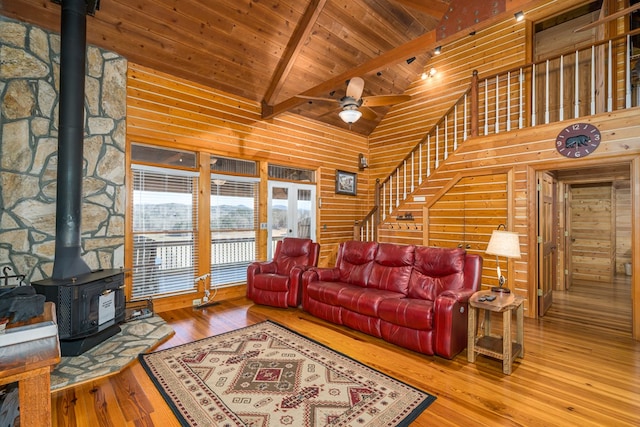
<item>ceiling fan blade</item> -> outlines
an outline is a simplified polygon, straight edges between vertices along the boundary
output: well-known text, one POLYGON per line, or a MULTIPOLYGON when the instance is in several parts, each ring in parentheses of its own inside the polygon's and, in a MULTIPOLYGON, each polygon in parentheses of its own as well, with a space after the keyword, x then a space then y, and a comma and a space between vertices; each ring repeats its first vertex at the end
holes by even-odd
POLYGON ((377 113, 373 110, 367 107, 362 106, 358 110, 362 113, 362 117, 367 120, 377 120, 377 113))
POLYGON ((295 97, 303 99, 313 100, 329 102, 338 102, 340 101, 332 98, 318 97, 299 95, 295 95, 295 97))
POLYGON ((359 77, 352 77, 349 82, 346 91, 346 96, 354 98, 356 100, 360 99, 363 92, 364 86, 364 80, 359 77))
POLYGON ((362 105, 370 107, 383 106, 409 101, 412 97, 408 95, 376 95, 374 96, 370 96, 363 98, 363 102, 362 105))

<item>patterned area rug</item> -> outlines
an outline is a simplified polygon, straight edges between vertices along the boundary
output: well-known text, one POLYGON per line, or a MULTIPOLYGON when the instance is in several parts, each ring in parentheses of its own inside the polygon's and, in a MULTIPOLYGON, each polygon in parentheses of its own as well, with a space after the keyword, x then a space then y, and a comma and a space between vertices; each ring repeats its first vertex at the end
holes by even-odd
POLYGON ((242 426, 263 427, 279 425, 297 427, 326 426, 406 426, 434 401, 435 397, 392 378, 275 323, 267 321, 238 330, 157 352, 140 355, 140 362, 184 426, 242 426))
POLYGON ((139 354, 155 348, 174 334, 173 329, 160 317, 156 315, 148 318, 131 321, 120 325, 121 331, 93 348, 78 356, 68 357, 62 357, 60 362, 51 373, 51 391, 59 391, 83 383, 118 373, 136 360, 139 354))

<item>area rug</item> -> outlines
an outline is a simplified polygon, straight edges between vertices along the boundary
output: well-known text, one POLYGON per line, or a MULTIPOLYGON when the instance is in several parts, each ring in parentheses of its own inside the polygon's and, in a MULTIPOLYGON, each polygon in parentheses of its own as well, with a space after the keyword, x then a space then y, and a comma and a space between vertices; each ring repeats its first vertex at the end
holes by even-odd
POLYGON ((140 361, 151 378, 180 421, 183 426, 242 426, 263 427, 279 425, 298 427, 325 426, 406 426, 434 401, 435 397, 377 371, 273 322, 267 321, 249 327, 149 354, 140 354, 140 361))
POLYGON ((130 321, 120 325, 121 331, 93 348, 78 356, 68 357, 62 357, 60 362, 51 373, 51 391, 58 391, 90 381, 116 374, 137 360, 139 354, 155 348, 173 335, 175 331, 160 317, 156 315, 147 318, 130 321))

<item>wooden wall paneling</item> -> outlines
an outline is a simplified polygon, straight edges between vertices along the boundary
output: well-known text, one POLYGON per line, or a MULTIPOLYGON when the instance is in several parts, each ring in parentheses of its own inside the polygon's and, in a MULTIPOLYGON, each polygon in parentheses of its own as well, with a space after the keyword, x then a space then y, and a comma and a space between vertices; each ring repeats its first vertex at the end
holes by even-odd
POLYGON ((587 280, 610 283, 612 276, 612 266, 613 246, 611 220, 612 211, 611 200, 612 187, 610 183, 604 184, 589 184, 581 185, 577 184, 571 186, 571 228, 570 232, 571 240, 572 274, 573 280, 587 280))
MULTIPOLYGON (((367 153, 367 139, 351 132, 327 126, 299 116, 284 114, 268 121, 260 120, 260 105, 256 102, 224 93, 134 64, 129 62, 129 82, 127 92, 128 142, 140 142, 175 148, 197 150, 205 153, 260 161, 261 179, 266 180, 266 166, 270 163, 318 169, 318 197, 323 201, 317 229, 317 240, 321 245, 321 264, 330 265, 331 260, 335 261, 335 251, 338 243, 353 238, 353 219, 363 217, 370 208, 366 201, 369 197, 369 174, 365 171, 358 171, 358 153, 367 153), (335 169, 358 173, 357 196, 335 195, 335 169)), ((191 297, 177 297, 156 303, 158 311, 191 304, 191 297)), ((225 288, 218 291, 218 298, 243 295, 243 287, 235 287, 241 289, 225 288)), ((265 210, 267 193, 266 184, 262 184, 260 195, 260 206, 265 210)), ((266 213, 260 212, 260 222, 266 222, 266 213)), ((260 251, 259 255, 266 258, 266 251, 260 251)), ((259 239, 266 238, 261 231, 259 239)))
POLYGON ((614 182, 615 202, 615 233, 616 237, 615 244, 615 253, 616 257, 615 264, 615 270, 616 274, 626 274, 625 264, 631 263, 632 259, 631 254, 632 243, 631 239, 632 233, 632 202, 630 181, 614 182))
MULTIPOLYGON (((500 224, 504 224, 510 230, 508 200, 509 189, 508 180, 508 174, 503 172, 491 175, 475 175, 462 178, 438 197, 431 198, 432 202, 424 208, 425 240, 423 244, 431 246, 450 247, 461 247, 469 252, 481 255, 484 259, 482 279, 483 287, 497 286, 496 265, 496 258, 484 254, 491 234, 500 224)), ((512 264, 503 259, 500 266, 511 287, 515 275, 512 264)))
POLYGON ((640 282, 639 278, 640 272, 640 245, 637 243, 640 242, 640 225, 637 219, 640 214, 640 185, 637 184, 640 180, 640 156, 636 156, 631 163, 631 180, 632 186, 631 190, 632 196, 632 213, 631 217, 633 220, 631 226, 632 246, 631 250, 632 260, 632 285, 631 289, 632 293, 633 315, 632 314, 633 328, 633 338, 640 341, 640 282))

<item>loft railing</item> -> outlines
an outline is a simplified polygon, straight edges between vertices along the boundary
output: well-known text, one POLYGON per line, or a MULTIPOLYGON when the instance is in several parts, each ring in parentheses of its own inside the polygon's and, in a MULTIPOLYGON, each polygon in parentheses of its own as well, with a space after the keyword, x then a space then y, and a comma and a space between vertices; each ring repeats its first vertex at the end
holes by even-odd
POLYGON ((482 78, 474 70, 470 86, 422 139, 392 171, 386 179, 376 183, 374 208, 364 219, 355 223, 353 236, 362 240, 376 240, 378 225, 395 212, 401 205, 463 142, 472 137, 484 136, 566 120, 571 120, 606 112, 640 106, 640 55, 633 53, 632 36, 640 34, 640 29, 627 34, 597 43, 585 48, 566 52, 554 57, 525 65, 482 78))

